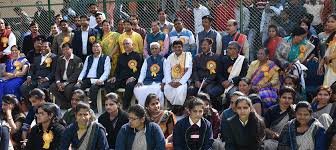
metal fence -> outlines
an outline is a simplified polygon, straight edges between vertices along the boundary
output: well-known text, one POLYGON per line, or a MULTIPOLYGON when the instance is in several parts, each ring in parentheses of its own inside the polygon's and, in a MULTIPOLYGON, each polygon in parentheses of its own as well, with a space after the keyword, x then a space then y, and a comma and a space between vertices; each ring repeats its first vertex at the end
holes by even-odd
POLYGON ((109 20, 116 26, 116 20, 120 18, 126 19, 130 14, 137 14, 140 19, 140 26, 144 28, 149 29, 152 20, 158 19, 157 9, 161 8, 165 9, 167 14, 167 20, 171 22, 177 17, 183 18, 185 27, 195 32, 195 12, 201 7, 194 4, 197 1, 203 6, 210 14, 214 19, 213 28, 225 35, 226 23, 229 19, 235 19, 238 21, 240 33, 247 34, 251 50, 260 47, 267 37, 267 29, 269 24, 275 24, 279 26, 282 36, 288 35, 294 27, 299 25, 299 21, 304 17, 309 18, 318 33, 322 29, 321 24, 322 24, 320 12, 324 5, 318 0, 315 4, 315 0, 307 2, 303 0, 213 0, 97 0, 45 0, 38 2, 34 0, 16 0, 16 2, 6 0, 2 0, 4 5, 0 6, 0 17, 5 19, 17 36, 20 43, 24 34, 28 32, 28 26, 31 21, 35 19, 40 25, 40 32, 47 35, 50 31, 50 26, 54 21, 54 14, 61 14, 72 23, 74 15, 79 15, 88 14, 88 4, 93 2, 99 4, 99 11, 104 12, 109 20), (46 11, 47 15, 41 15, 38 9, 46 11), (314 16, 313 20, 310 16, 314 16))

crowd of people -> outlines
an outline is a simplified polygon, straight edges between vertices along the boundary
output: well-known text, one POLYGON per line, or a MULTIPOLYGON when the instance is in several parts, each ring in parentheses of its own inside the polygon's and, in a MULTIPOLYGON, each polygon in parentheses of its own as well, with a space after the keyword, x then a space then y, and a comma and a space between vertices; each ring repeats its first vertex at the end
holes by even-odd
MULTIPOLYGON (((193 17, 187 18, 177 11, 172 23, 168 21, 169 16, 164 9, 159 9, 157 20, 151 20, 151 30, 141 27, 139 16, 134 14, 125 19, 118 19, 116 30, 112 30, 113 25, 98 8, 97 4, 92 3, 88 7, 91 13, 74 17, 73 25, 60 14, 55 15, 55 21, 48 36, 41 34, 39 29, 41 25, 34 21, 29 24, 30 33, 25 36, 22 43, 17 43, 15 34, 5 26, 5 20, 0 18, 0 59, 2 70, 0 81, 0 97, 2 110, 0 114, 0 149, 31 150, 41 149, 64 150, 70 149, 89 150, 107 149, 126 150, 162 150, 166 149, 185 150, 211 149, 244 150, 272 150, 313 149, 318 150, 335 149, 336 143, 336 14, 330 13, 323 23, 305 11, 300 12, 301 18, 296 20, 290 19, 292 27, 275 22, 277 17, 264 16, 260 20, 267 31, 258 33, 240 26, 240 22, 233 16, 226 19, 225 28, 213 24, 220 18, 217 12, 211 12, 198 0, 193 0, 193 17), (103 95, 104 113, 98 114, 98 95, 103 95), (190 18, 194 19, 193 25, 185 24, 190 18)), ((270 1, 272 12, 264 11, 285 18, 291 15, 290 10, 283 2, 270 1)), ((297 0, 292 0, 296 5, 302 4, 297 0)))

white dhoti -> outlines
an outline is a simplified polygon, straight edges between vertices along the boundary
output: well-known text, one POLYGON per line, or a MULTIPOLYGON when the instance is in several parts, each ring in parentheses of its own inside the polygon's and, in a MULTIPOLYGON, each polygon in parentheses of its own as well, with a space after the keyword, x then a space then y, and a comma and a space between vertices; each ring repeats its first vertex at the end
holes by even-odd
POLYGON ((164 87, 164 94, 169 102, 172 104, 170 105, 177 105, 182 106, 184 104, 187 94, 187 84, 184 84, 176 88, 174 88, 168 84, 167 83, 164 87))
POLYGON ((145 107, 144 105, 147 97, 150 93, 154 93, 155 94, 159 97, 160 103, 161 108, 163 108, 164 104, 164 96, 162 90, 161 92, 161 88, 160 83, 153 83, 150 85, 144 85, 137 87, 134 88, 134 94, 136 98, 137 99, 139 104, 145 107))

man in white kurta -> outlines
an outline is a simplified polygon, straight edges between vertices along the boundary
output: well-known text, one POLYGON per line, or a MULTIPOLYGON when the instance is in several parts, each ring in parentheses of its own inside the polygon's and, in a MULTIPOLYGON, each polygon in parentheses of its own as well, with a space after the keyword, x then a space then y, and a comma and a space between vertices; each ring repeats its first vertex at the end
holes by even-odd
POLYGON ((152 42, 150 45, 151 54, 153 54, 145 60, 142 66, 139 78, 137 83, 134 89, 134 94, 140 105, 144 106, 147 96, 151 93, 158 95, 160 102, 162 108, 164 104, 164 100, 163 89, 164 81, 164 69, 166 65, 166 60, 163 56, 159 55, 160 51, 160 43, 156 42, 152 42))
POLYGON ((190 52, 183 52, 183 42, 179 40, 173 42, 173 53, 167 58, 167 62, 165 68, 165 77, 166 83, 164 89, 164 93, 166 97, 171 104, 172 105, 176 105, 181 106, 184 104, 187 94, 187 82, 191 75, 192 71, 192 56, 190 52))

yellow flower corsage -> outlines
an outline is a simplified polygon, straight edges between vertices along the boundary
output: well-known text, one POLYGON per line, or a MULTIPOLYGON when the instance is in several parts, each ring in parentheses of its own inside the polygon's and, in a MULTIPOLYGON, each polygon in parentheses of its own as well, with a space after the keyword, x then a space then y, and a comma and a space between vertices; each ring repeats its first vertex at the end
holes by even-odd
POLYGON ((150 67, 151 75, 154 77, 156 77, 158 72, 160 71, 160 66, 158 64, 154 64, 150 67))
POLYGON ((46 67, 50 67, 52 62, 52 60, 49 56, 47 59, 46 57, 45 64, 46 62, 46 67))
POLYGON ((70 37, 69 36, 65 36, 63 39, 63 43, 67 43, 70 42, 70 37))
POLYGON ((7 47, 7 46, 9 39, 6 37, 2 37, 1 40, 2 44, 3 42, 3 47, 7 47))
POLYGON ((269 76, 268 70, 269 72, 270 68, 270 67, 266 65, 264 65, 261 67, 261 71, 264 73, 264 76, 269 76))
POLYGON ((206 65, 207 65, 207 68, 210 72, 210 74, 215 74, 216 73, 215 69, 216 71, 216 62, 215 62, 211 60, 209 61, 208 61, 206 65))
POLYGON ((51 132, 53 131, 46 132, 45 130, 42 137, 44 142, 43 147, 45 149, 49 149, 50 148, 50 144, 52 141, 54 137, 53 133, 51 132))
POLYGON ((299 49, 300 51, 299 58, 302 59, 304 58, 304 55, 306 51, 306 47, 303 45, 301 45, 299 49))
POLYGON ((92 43, 92 44, 96 41, 96 37, 94 36, 90 36, 89 39, 90 43, 92 43))
POLYGON ((128 62, 128 66, 131 70, 132 69, 133 72, 135 73, 137 70, 136 66, 137 68, 137 61, 133 59, 128 62))
POLYGON ((20 70, 22 65, 20 61, 15 61, 13 65, 16 69, 16 70, 20 70))

